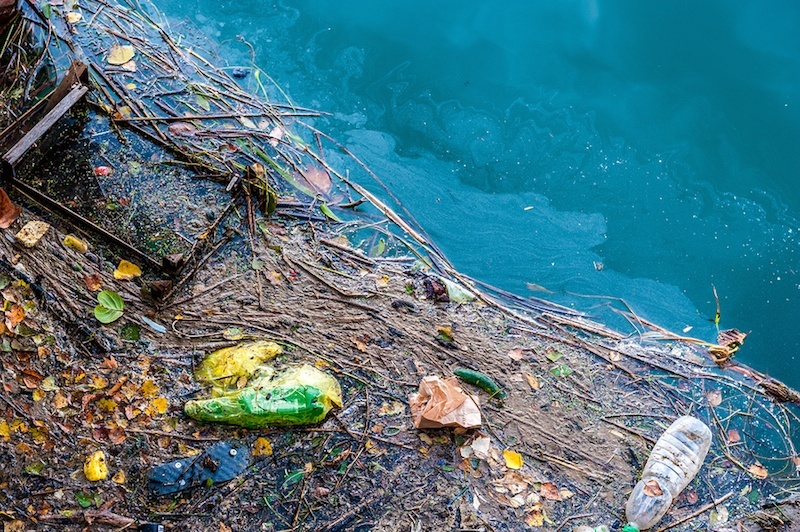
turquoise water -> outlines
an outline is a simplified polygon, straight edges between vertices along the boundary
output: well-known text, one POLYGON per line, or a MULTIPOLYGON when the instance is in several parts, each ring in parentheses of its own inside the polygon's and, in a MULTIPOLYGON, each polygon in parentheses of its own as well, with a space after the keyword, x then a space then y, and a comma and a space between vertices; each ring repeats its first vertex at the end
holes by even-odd
POLYGON ((800 318, 795 310, 800 296, 800 7, 799 2, 653 2, 582 0, 554 2, 354 1, 337 4, 315 0, 268 3, 252 0, 160 0, 157 5, 175 19, 188 18, 192 24, 173 28, 188 34, 196 27, 221 45, 231 65, 249 65, 253 57, 298 104, 330 111, 334 117, 317 123, 364 159, 403 202, 459 269, 483 280, 524 295, 542 296, 576 306, 608 321, 607 300, 571 294, 623 297, 638 313, 671 329, 710 340, 714 338, 712 283, 718 290, 722 307, 722 326, 751 332, 738 358, 799 388, 800 371, 794 368, 800 342, 800 318), (553 293, 531 292, 526 283, 541 285, 553 293))

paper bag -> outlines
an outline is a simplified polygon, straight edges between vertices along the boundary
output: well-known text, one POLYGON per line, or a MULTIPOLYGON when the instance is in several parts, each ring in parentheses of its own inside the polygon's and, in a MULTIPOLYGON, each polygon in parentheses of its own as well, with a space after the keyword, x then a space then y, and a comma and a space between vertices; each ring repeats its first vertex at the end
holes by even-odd
POLYGON ((476 428, 481 426, 481 415, 476 397, 466 395, 462 391, 454 377, 444 380, 436 376, 426 376, 420 382, 419 393, 413 394, 409 397, 410 408, 415 427, 420 429, 449 427, 476 428))

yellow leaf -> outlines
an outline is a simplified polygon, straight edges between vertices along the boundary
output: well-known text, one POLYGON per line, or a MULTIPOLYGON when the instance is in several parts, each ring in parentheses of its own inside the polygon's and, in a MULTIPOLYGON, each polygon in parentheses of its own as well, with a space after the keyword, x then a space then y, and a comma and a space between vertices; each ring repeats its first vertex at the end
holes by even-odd
POLYGON ((388 275, 382 275, 377 279, 375 283, 377 288, 383 288, 388 286, 390 279, 388 275))
POLYGON ((266 437, 260 437, 255 440, 252 454, 256 457, 266 456, 270 456, 274 453, 270 442, 266 437))
POLYGON ((137 84, 133 83, 129 83, 125 85, 126 89, 131 90, 133 90, 137 88, 137 84))
POLYGON ((541 502, 528 513, 525 521, 528 526, 535 527, 542 527, 544 523, 544 517, 543 513, 541 509, 541 502))
POLYGON ((82 14, 77 12, 72 11, 68 13, 67 12, 66 18, 69 23, 74 24, 81 20, 82 18, 82 14))
POLYGON ((164 397, 159 397, 152 400, 151 403, 152 405, 159 414, 165 414, 167 410, 168 406, 168 400, 164 397))
POLYGON ((92 482, 96 481, 103 480, 107 477, 108 471, 103 451, 95 451, 86 461, 84 465, 84 473, 87 479, 92 482))
POLYGON ((131 280, 142 275, 142 270, 136 265, 124 259, 120 261, 120 262, 117 268, 114 272, 114 278, 120 280, 131 280))
POLYGON ((42 389, 37 389, 33 391, 32 396, 33 401, 36 402, 40 401, 44 398, 46 394, 42 389))
POLYGON ((66 235, 62 243, 67 247, 79 253, 84 254, 88 251, 88 247, 87 243, 83 241, 72 235, 66 235))
POLYGON ((112 481, 117 484, 122 484, 124 483, 126 479, 124 471, 120 470, 112 477, 112 481))
POLYGON ((133 46, 129 45, 113 45, 109 51, 107 61, 111 65, 121 65, 131 60, 135 54, 135 50, 133 46))
POLYGON ((113 412, 117 407, 117 402, 112 399, 104 398, 97 401, 97 404, 100 409, 107 412, 113 412))
POLYGON ((505 460, 506 467, 510 469, 520 469, 523 464, 523 460, 521 455, 514 451, 507 449, 503 451, 503 455, 505 460))
POLYGON ((7 421, 3 419, 1 420, 0 421, 0 436, 3 440, 4 441, 9 441, 10 437, 10 430, 7 421))
POLYGON ((526 373, 525 377, 528 383, 533 390, 538 390, 540 389, 540 385, 536 377, 526 373))
POLYGON ((142 385, 140 389, 140 393, 143 397, 148 398, 154 397, 158 394, 159 390, 158 386, 154 384, 152 380, 146 380, 142 385))
POLYGON ((108 379, 102 376, 98 375, 92 377, 92 387, 96 390, 100 390, 105 389, 108 385, 108 379))

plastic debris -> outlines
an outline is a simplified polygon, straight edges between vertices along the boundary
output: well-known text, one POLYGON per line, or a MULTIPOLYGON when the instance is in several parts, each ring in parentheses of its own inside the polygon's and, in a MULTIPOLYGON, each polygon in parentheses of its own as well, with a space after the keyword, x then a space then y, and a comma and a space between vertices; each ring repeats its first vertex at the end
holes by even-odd
POLYGON ((418 393, 412 394, 409 398, 410 409, 415 427, 419 429, 449 427, 476 428, 481 426, 481 415, 477 398, 463 393, 455 378, 444 380, 437 376, 426 376, 421 381, 418 393))
POLYGON ((626 517, 629 523, 623 528, 624 532, 636 532, 653 527, 665 514, 678 494, 690 483, 701 467, 711 444, 712 434, 708 426, 698 419, 690 416, 683 416, 670 425, 654 446, 643 471, 641 480, 635 486, 626 504, 626 517))
POLYGON ((149 489, 156 495, 168 495, 203 485, 225 482, 234 478, 243 472, 248 466, 250 462, 250 453, 247 447, 229 442, 222 442, 209 447, 205 452, 153 468, 148 475, 149 489))
POLYGON ((309 365, 304 365, 287 369, 275 375, 267 375, 255 378, 249 385, 239 390, 225 392, 222 396, 199 400, 191 400, 186 403, 184 410, 187 415, 200 421, 218 422, 237 425, 249 428, 312 424, 323 420, 332 407, 342 405, 340 385, 335 378, 309 365))
POLYGON ((273 370, 269 366, 262 366, 263 363, 282 353, 282 347, 275 343, 268 341, 256 341, 217 350, 206 357, 195 372, 195 379, 202 384, 212 385, 215 389, 211 394, 222 395, 227 388, 235 386, 241 377, 248 378, 254 375, 259 369, 263 367, 263 371, 268 373, 273 370))
POLYGON ((31 248, 35 246, 47 232, 51 226, 47 223, 42 221, 30 221, 23 226, 23 227, 15 236, 16 241, 26 248, 31 248))
POLYGON ((103 451, 99 450, 95 452, 85 461, 83 469, 86 479, 93 482, 107 479, 108 470, 103 451))

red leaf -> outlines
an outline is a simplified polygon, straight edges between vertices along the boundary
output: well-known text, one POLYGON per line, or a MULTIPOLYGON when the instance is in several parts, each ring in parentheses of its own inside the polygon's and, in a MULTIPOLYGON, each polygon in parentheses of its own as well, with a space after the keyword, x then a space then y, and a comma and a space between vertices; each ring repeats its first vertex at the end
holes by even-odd
POLYGON ((12 202, 4 190, 0 187, 0 228, 5 229, 9 227, 19 216, 21 212, 21 208, 12 202))

